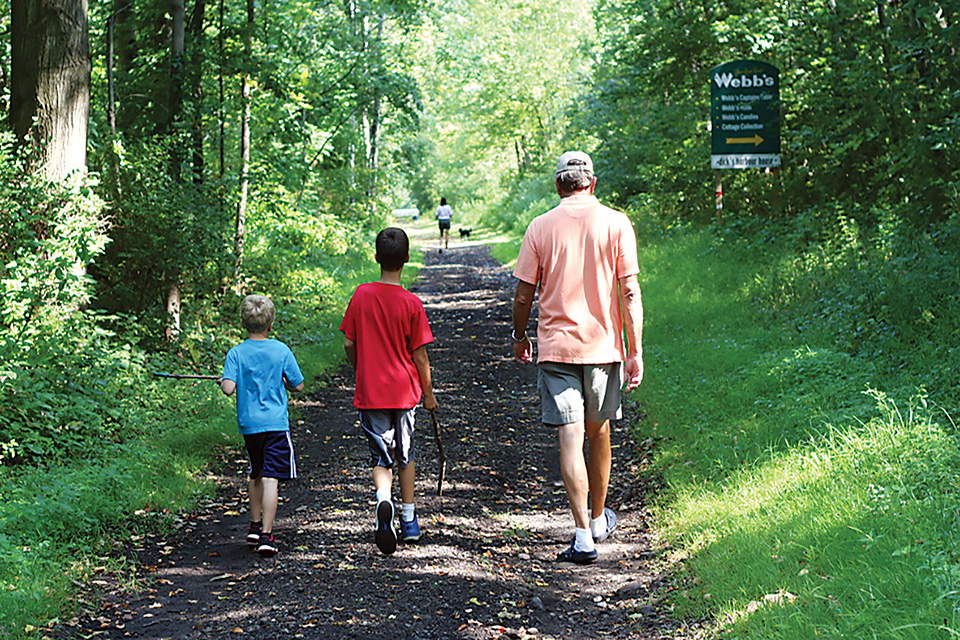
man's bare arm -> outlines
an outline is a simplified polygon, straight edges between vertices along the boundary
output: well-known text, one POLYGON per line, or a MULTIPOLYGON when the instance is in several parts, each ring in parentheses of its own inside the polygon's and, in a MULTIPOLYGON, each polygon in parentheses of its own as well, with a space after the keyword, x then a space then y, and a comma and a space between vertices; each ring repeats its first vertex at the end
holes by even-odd
POLYGON ((533 300, 536 290, 536 285, 520 280, 517 285, 513 307, 513 347, 515 359, 521 362, 532 362, 533 346, 528 338, 517 342, 516 338, 525 335, 526 328, 531 314, 533 300))
POLYGON ((628 344, 626 365, 627 381, 626 391, 631 391, 640 385, 644 374, 642 342, 643 312, 641 291, 636 275, 620 278, 619 285, 624 328, 628 344))

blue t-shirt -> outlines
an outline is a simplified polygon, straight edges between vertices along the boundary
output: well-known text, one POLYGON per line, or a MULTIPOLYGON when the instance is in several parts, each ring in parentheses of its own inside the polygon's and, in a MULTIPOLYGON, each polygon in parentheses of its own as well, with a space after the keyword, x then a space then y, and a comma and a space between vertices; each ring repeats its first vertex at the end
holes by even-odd
POLYGON ((229 350, 225 361, 222 378, 236 382, 237 418, 240 433, 245 435, 269 431, 289 431, 288 398, 283 378, 291 388, 305 381, 290 347, 275 339, 259 340, 248 339, 229 350))

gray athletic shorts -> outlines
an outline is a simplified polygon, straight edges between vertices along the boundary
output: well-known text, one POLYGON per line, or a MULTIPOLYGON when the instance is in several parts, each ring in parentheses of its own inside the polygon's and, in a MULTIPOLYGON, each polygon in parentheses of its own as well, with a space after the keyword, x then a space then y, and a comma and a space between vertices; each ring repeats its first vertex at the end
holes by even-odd
POLYGON ((541 399, 543 424, 559 425, 585 421, 600 422, 621 418, 622 363, 600 364, 571 364, 551 362, 539 363, 538 387, 541 399))
POLYGON ((411 409, 360 410, 360 422, 367 439, 373 466, 392 468, 395 462, 401 467, 405 467, 415 459, 414 429, 415 417, 415 408, 411 409))

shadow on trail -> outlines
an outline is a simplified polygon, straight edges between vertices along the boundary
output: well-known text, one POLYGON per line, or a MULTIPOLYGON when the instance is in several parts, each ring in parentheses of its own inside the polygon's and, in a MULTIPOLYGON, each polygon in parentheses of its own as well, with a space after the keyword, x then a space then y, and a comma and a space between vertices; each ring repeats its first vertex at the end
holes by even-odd
MULTIPOLYGON (((482 245, 456 246, 441 255, 430 249, 413 291, 423 299, 436 339, 429 352, 448 462, 443 497, 436 496, 437 458, 428 413, 418 409, 417 463, 417 507, 425 537, 416 545, 401 545, 393 556, 382 556, 373 544, 374 500, 366 449, 352 404, 352 370, 343 369, 328 377, 318 391, 298 403, 302 417, 294 427, 301 479, 283 487, 276 533, 282 551, 274 559, 260 559, 241 540, 247 523, 242 455, 232 456, 222 479, 221 499, 181 523, 179 534, 167 540, 151 540, 138 553, 146 571, 143 589, 135 593, 120 588, 113 576, 98 581, 105 600, 87 606, 85 615, 58 629, 57 637, 142 638, 258 638, 481 639, 530 637, 575 640, 612 637, 672 637, 648 601, 658 579, 649 568, 650 545, 641 493, 630 470, 635 447, 625 445, 627 424, 615 428, 614 474, 610 502, 622 519, 617 533, 599 547, 600 561, 589 567, 556 564, 553 557, 568 545, 573 526, 557 468, 556 433, 540 424, 535 367, 512 361, 510 313, 514 281, 482 245)), ((636 419, 636 410, 628 409, 625 423, 636 419)))

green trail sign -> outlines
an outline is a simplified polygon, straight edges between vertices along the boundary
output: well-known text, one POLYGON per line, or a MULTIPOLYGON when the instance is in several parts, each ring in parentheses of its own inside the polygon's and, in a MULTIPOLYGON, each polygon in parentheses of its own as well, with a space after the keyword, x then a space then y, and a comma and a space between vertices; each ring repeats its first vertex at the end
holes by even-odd
POLYGON ((781 166, 780 139, 780 107, 779 70, 769 63, 747 60, 737 60, 717 66, 710 72, 711 102, 711 169, 771 168, 781 166))

